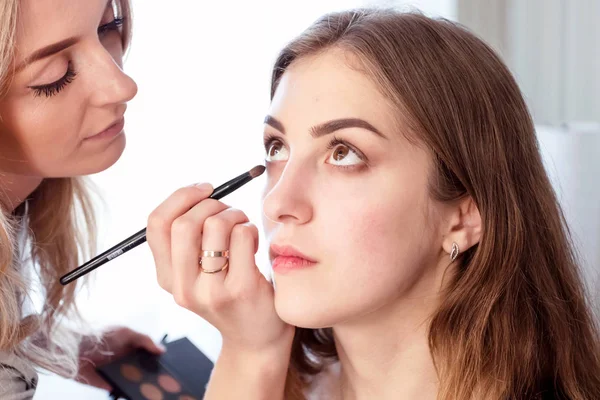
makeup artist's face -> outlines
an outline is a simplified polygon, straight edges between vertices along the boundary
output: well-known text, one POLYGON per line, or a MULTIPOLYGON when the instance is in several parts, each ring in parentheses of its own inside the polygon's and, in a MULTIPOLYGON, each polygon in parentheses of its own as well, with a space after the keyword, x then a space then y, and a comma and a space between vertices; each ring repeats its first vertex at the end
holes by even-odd
POLYGON ((40 177, 68 177, 98 172, 110 166, 120 157, 125 145, 122 127, 126 104, 137 92, 136 83, 121 70, 123 52, 120 29, 120 19, 114 16, 112 4, 104 0, 19 0, 19 11, 17 25, 15 65, 17 70, 6 95, 0 99, 0 172, 40 177), (45 57, 38 59, 40 49, 45 57))
POLYGON ((366 76, 347 66, 349 59, 339 51, 330 51, 325 54, 296 61, 284 75, 273 99, 265 127, 268 181, 264 199, 264 222, 271 249, 271 257, 296 251, 313 262, 305 262, 297 258, 280 258, 273 263, 276 309, 281 318, 291 324, 303 327, 327 327, 357 319, 382 308, 397 305, 407 298, 428 296, 438 290, 436 265, 440 257, 441 237, 438 233, 441 215, 437 205, 429 197, 428 182, 431 160, 427 152, 408 141, 402 133, 403 127, 392 117, 396 112, 366 76))

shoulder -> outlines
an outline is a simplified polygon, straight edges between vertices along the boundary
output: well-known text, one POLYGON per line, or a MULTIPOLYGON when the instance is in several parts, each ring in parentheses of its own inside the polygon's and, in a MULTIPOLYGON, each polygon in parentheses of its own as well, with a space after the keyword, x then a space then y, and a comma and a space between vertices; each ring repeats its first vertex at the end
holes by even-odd
POLYGON ((338 362, 336 362, 328 366, 320 373, 312 377, 305 391, 306 400, 334 400, 339 399, 337 395, 339 388, 340 366, 338 362))
POLYGON ((33 398, 37 384, 37 374, 34 368, 25 361, 18 357, 13 352, 8 352, 0 351, 0 398, 4 400, 25 400, 33 398))

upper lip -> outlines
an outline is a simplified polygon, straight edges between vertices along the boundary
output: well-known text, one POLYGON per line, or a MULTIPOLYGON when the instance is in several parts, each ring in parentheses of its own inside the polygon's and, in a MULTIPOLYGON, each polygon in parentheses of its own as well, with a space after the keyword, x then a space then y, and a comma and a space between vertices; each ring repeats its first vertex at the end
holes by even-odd
POLYGON ((317 261, 305 255, 301 252, 295 248, 289 245, 284 245, 272 244, 270 247, 270 258, 273 259, 278 256, 296 257, 304 259, 310 262, 315 262, 317 261))
POLYGON ((124 121, 124 116, 122 116, 115 120, 103 129, 95 133, 88 137, 93 137, 98 135, 102 133, 116 125, 124 121))

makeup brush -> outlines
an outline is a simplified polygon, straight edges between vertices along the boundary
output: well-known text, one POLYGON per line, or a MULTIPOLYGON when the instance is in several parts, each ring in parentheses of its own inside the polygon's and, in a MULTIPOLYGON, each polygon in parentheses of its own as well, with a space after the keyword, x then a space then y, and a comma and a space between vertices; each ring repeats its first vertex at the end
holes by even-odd
MULTIPOLYGON (((66 285, 127 252, 132 249, 146 242, 146 227, 138 232, 109 249, 101 254, 60 278, 60 284, 66 285)), ((259 165, 216 188, 208 198, 218 200, 235 191, 253 179, 264 173, 266 167, 259 165)))

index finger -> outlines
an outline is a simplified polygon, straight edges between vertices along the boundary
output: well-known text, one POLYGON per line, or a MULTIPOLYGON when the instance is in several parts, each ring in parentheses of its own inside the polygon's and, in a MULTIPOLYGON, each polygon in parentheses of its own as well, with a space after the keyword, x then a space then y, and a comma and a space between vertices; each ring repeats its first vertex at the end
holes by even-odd
POLYGON ((170 276, 171 258, 171 226, 176 219, 187 212, 197 204, 209 197, 213 191, 213 187, 209 184, 203 184, 201 185, 182 188, 176 191, 156 208, 150 215, 148 219, 146 238, 151 249, 157 270, 157 276, 160 280, 161 276, 170 276))

